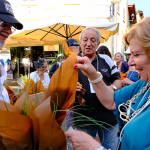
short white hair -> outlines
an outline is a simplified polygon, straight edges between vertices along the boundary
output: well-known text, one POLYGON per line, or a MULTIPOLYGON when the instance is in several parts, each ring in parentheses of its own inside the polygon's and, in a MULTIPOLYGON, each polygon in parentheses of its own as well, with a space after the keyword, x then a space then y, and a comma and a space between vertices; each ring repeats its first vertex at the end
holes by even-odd
POLYGON ((97 36, 98 36, 97 43, 100 43, 101 35, 99 31, 95 28, 91 27, 86 27, 88 28, 83 29, 79 37, 79 41, 83 40, 82 39, 82 36, 85 31, 88 30, 92 29, 92 30, 96 32, 97 36))
POLYGON ((116 54, 120 54, 120 55, 122 59, 123 62, 125 60, 125 56, 122 52, 118 52, 114 55, 116 56, 116 54))

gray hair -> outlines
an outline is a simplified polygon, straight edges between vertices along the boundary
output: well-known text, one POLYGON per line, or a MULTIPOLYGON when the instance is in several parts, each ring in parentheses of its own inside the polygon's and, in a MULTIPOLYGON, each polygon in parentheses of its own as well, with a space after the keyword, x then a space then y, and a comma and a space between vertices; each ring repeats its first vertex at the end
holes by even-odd
POLYGON ((122 52, 118 52, 114 55, 116 56, 116 54, 120 54, 120 55, 122 59, 123 62, 125 60, 125 56, 122 52))
POLYGON ((101 35, 99 31, 95 28, 91 27, 86 27, 88 28, 83 29, 79 37, 79 41, 83 40, 82 39, 82 36, 85 31, 91 29, 96 32, 97 36, 98 36, 97 43, 99 43, 101 38, 101 35))

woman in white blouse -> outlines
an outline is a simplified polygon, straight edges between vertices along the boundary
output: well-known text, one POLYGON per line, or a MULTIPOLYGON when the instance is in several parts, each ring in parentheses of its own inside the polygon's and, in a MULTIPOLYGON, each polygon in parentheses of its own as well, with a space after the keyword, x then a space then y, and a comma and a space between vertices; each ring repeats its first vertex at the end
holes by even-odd
POLYGON ((45 88, 49 88, 48 87, 50 80, 48 73, 45 71, 47 71, 47 67, 48 65, 46 59, 41 58, 40 57, 36 63, 35 62, 36 70, 37 71, 35 71, 30 74, 30 78, 36 83, 40 80, 41 80, 45 88))

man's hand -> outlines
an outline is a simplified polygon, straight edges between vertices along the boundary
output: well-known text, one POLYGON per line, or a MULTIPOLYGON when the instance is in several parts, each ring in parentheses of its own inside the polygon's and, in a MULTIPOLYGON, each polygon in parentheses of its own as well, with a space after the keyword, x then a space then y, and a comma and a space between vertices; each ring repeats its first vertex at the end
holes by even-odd
POLYGON ((77 92, 81 91, 82 87, 80 83, 78 82, 77 81, 76 92, 77 92))
POLYGON ((68 140, 72 142, 72 146, 76 149, 74 150, 93 150, 100 146, 101 144, 89 135, 84 132, 75 130, 70 130, 72 131, 66 131, 65 134, 67 136, 68 140))
POLYGON ((123 86, 127 84, 130 85, 134 83, 134 82, 127 78, 126 78, 122 80, 121 79, 122 85, 123 86))

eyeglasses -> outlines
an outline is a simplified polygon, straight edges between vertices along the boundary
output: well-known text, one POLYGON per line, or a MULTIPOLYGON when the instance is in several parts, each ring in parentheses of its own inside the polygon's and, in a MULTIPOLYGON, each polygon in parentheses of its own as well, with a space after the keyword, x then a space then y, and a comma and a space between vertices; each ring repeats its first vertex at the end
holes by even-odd
POLYGON ((11 30, 13 34, 16 30, 14 23, 13 25, 4 21, 1 21, 0 24, 2 27, 8 29, 6 30, 11 29, 11 30))

